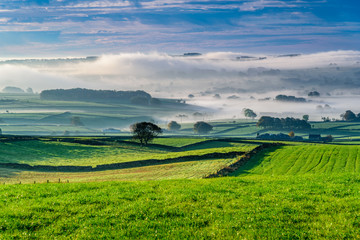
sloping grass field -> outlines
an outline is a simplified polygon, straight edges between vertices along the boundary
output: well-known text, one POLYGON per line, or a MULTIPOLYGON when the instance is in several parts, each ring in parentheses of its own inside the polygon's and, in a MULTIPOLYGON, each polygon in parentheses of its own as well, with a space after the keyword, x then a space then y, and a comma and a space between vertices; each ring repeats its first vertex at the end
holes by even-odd
MULTIPOLYGON (((206 159, 102 171, 78 172, 64 172, 34 171, 0 168, 0 181, 7 184, 0 184, 0 238, 5 239, 271 239, 360 239, 360 146, 352 145, 297 143, 288 143, 260 150, 228 177, 209 179, 201 179, 238 161, 241 157, 206 159)), ((145 160, 155 158, 160 159, 237 151, 247 153, 262 143, 252 141, 226 141, 202 138, 174 138, 167 142, 165 137, 157 140, 154 145, 142 147, 127 141, 110 142, 100 138, 83 138, 83 143, 42 138, 38 140, 0 142, 0 162, 59 165, 94 165, 124 161, 145 160), (87 139, 105 143, 101 145, 85 144, 87 139)))
POLYGON ((0 186, 0 231, 3 239, 149 239, 356 239, 360 238, 360 177, 355 175, 329 176, 307 176, 256 177, 208 179, 198 180, 173 180, 138 182, 114 182, 92 183, 5 185, 0 186))
POLYGON ((32 165, 46 165, 61 166, 65 165, 80 166, 94 166, 104 164, 127 162, 151 159, 160 159, 158 160, 173 158, 188 156, 194 156, 215 153, 224 153, 236 151, 247 152, 258 146, 258 144, 229 142, 202 142, 201 138, 197 145, 183 146, 181 151, 175 151, 166 147, 156 146, 141 147, 125 141, 121 142, 113 142, 108 145, 98 146, 67 142, 57 141, 37 140, 33 140, 6 142, 0 142, 0 163, 22 163, 32 165))
POLYGON ((284 175, 323 174, 328 175, 343 173, 360 173, 360 145, 339 145, 317 144, 301 144, 299 145, 289 145, 272 148, 259 154, 253 158, 244 166, 235 173, 235 175, 253 174, 258 175, 271 175, 275 176, 284 175))

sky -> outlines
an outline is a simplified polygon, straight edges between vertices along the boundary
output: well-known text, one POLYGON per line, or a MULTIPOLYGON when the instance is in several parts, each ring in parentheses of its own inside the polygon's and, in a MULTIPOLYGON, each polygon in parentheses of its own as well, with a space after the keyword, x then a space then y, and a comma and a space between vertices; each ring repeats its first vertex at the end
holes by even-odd
POLYGON ((172 54, 179 54, 187 52, 220 52, 275 53, 311 53, 344 50, 360 51, 360 4, 358 0, 242 0, 238 1, 230 0, 225 1, 191 0, 1 0, 0 5, 0 58, 55 57, 85 56, 139 52, 158 52, 172 54))

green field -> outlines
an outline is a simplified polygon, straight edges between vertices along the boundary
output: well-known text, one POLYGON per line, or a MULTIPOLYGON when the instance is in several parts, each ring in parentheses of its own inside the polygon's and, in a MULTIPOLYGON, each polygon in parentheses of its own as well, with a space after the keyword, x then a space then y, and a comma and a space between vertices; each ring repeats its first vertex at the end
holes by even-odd
POLYGON ((22 184, 37 183, 45 183, 48 181, 52 183, 65 182, 83 182, 106 181, 134 181, 176 179, 199 179, 207 176, 235 162, 238 159, 229 158, 225 159, 203 159, 200 161, 193 161, 138 167, 113 170, 108 170, 93 172, 67 172, 31 171, 1 168, 0 169, 0 184, 17 184, 21 182, 22 184))
POLYGON ((70 239, 109 238, 122 239, 126 238, 139 239, 325 239, 358 239, 360 223, 360 177, 355 175, 321 176, 245 177, 238 177, 200 180, 171 180, 140 182, 71 183, 67 184, 45 184, 11 185, 0 186, 0 201, 2 209, 0 213, 0 227, 3 239, 35 239, 70 239))
POLYGON ((360 174, 360 146, 333 145, 309 144, 303 145, 292 145, 276 147, 262 153, 253 158, 234 175, 266 175, 279 176, 284 175, 323 174, 328 176, 330 175, 342 173, 349 173, 360 174))
MULTIPOLYGON (((214 142, 201 144, 189 147, 183 146, 180 152, 175 149, 167 149, 166 147, 156 146, 141 147, 132 143, 122 142, 114 142, 108 145, 101 146, 87 145, 83 144, 58 141, 36 140, 25 140, 27 141, 0 142, 0 163, 20 163, 34 165, 44 165, 61 166, 65 165, 80 166, 94 166, 104 164, 127 162, 142 160, 153 159, 165 160, 165 159, 214 153, 224 153, 237 151, 240 152, 247 152, 258 146, 257 144, 224 142, 214 142)), ((183 141, 180 138, 179 142, 183 141)))

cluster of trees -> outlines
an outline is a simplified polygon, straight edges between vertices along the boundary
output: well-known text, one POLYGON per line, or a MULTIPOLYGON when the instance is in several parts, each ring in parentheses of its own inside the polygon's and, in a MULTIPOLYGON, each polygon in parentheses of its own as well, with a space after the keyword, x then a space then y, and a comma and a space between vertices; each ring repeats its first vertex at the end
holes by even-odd
POLYGON ((290 102, 306 102, 306 99, 305 98, 301 98, 300 96, 300 98, 293 96, 281 95, 277 95, 275 98, 275 100, 279 101, 290 102))
POLYGON ((360 121, 360 113, 356 114, 350 110, 347 110, 345 113, 340 115, 340 117, 343 119, 341 120, 350 121, 360 121))
POLYGON ((304 120, 287 117, 288 118, 278 118, 267 116, 263 116, 257 121, 257 126, 262 128, 269 129, 294 129, 292 130, 299 129, 297 130, 311 129, 311 126, 308 122, 304 120))
POLYGON ((175 121, 170 121, 172 122, 169 122, 167 126, 168 128, 168 130, 173 131, 179 131, 181 129, 181 125, 179 124, 175 121))
POLYGON ((44 100, 74 101, 120 101, 129 100, 137 104, 149 104, 151 99, 151 95, 145 92, 140 90, 134 91, 126 91, 104 90, 95 90, 89 89, 76 88, 72 89, 61 89, 45 90, 40 93, 40 98, 44 100))

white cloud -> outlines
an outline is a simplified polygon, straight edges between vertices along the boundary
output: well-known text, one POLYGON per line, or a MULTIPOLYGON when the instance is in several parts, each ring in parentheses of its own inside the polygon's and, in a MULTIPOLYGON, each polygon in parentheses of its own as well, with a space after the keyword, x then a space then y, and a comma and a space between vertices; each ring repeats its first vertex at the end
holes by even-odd
POLYGON ((262 0, 254 0, 256 1, 251 1, 245 2, 238 8, 242 11, 254 11, 259 10, 270 7, 273 8, 293 8, 298 6, 298 5, 290 3, 290 4, 284 1, 280 1, 262 0))

